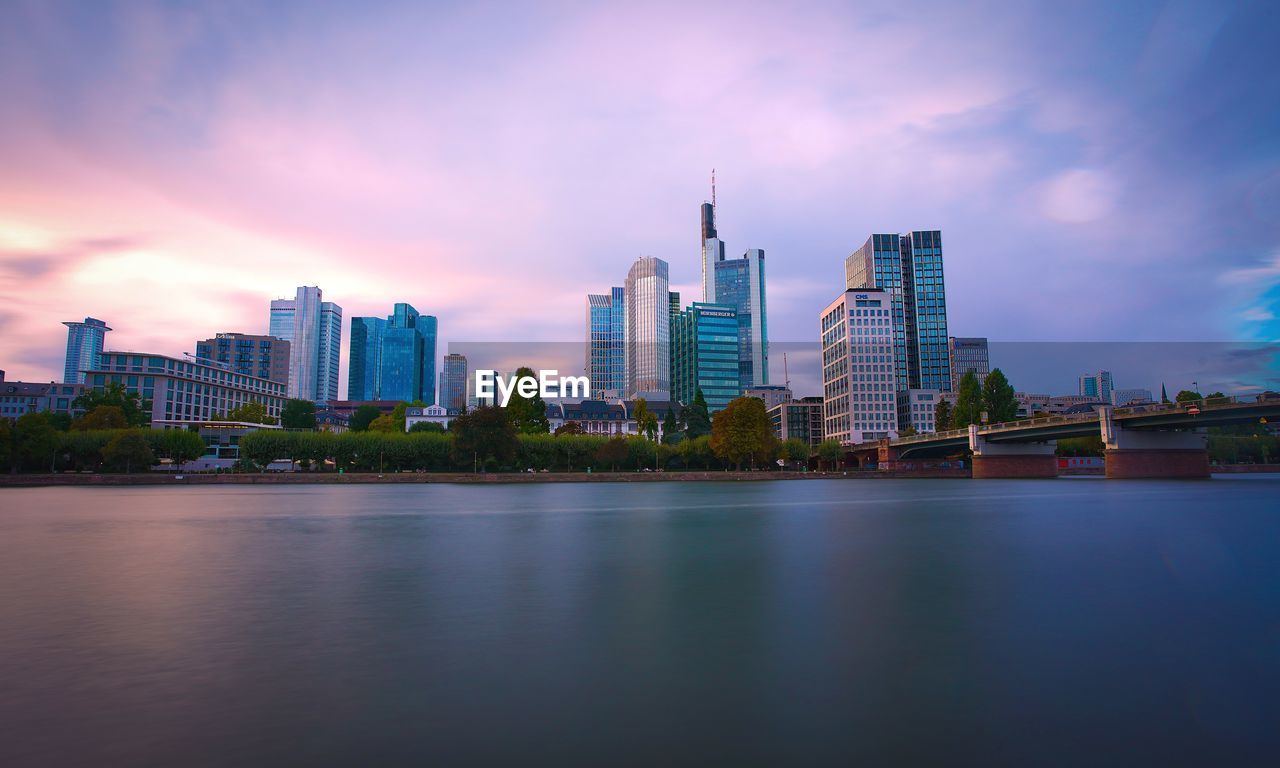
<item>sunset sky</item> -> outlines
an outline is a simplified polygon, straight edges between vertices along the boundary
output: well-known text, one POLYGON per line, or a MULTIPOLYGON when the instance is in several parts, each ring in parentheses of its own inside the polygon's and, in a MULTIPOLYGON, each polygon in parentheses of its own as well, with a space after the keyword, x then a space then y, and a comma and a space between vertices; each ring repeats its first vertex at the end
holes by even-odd
POLYGON ((842 260, 871 233, 938 227, 944 234, 950 331, 1006 341, 1203 341, 1280 340, 1280 11, 1275 3, 1172 2, 1026 3, 538 3, 312 2, 106 3, 10 0, 0 5, 0 361, 10 379, 48 381, 61 375, 66 321, 95 316, 110 323, 109 347, 178 354, 218 331, 266 332, 268 300, 316 284, 350 316, 387 313, 397 300, 439 317, 442 341, 580 341, 586 294, 619 285, 637 255, 663 257, 686 301, 699 298, 698 207, 717 168, 720 232, 733 256, 752 246, 766 250, 770 337, 780 343, 817 341, 817 314, 843 287, 842 260))

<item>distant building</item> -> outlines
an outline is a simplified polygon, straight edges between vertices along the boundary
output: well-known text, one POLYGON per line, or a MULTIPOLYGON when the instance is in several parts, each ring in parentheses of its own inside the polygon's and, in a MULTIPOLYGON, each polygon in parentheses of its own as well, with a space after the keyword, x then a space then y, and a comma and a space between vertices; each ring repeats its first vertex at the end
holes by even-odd
POLYGON ((674 317, 671 335, 672 398, 686 404, 693 402, 700 388, 711 414, 721 410, 741 394, 738 360, 738 321, 736 308, 729 304, 707 304, 696 302, 674 317))
POLYGON ((405 409, 405 432, 411 431, 416 424, 423 423, 432 423, 439 424, 442 428, 447 429, 452 420, 462 414, 463 410, 459 408, 447 408, 439 404, 433 404, 426 407, 410 407, 405 409))
POLYGON ((670 327, 672 298, 669 289, 668 264, 661 259, 651 256, 639 258, 631 267, 624 286, 626 332, 626 390, 628 397, 644 396, 664 399, 670 396, 671 385, 670 364, 670 327))
POLYGON ((974 372, 981 386, 990 372, 988 340, 983 337, 949 337, 948 344, 952 388, 958 388, 960 379, 969 371, 974 372))
POLYGON ((67 383, 84 383, 86 371, 97 366, 98 358, 104 347, 105 333, 113 330, 105 322, 91 317, 86 317, 82 322, 68 321, 63 323, 68 329, 63 380, 67 383))
MULTIPOLYGON (((595 399, 576 402, 552 401, 547 404, 547 416, 552 432, 568 422, 575 422, 585 434, 625 437, 639 435, 640 431, 634 416, 636 401, 632 400, 607 401, 595 399)), ((662 425, 669 411, 678 411, 679 405, 668 400, 646 400, 646 407, 655 417, 658 423, 658 439, 663 438, 662 425)))
POLYGON ((941 232, 937 230, 901 234, 872 234, 862 247, 845 259, 846 289, 879 288, 891 293, 895 383, 898 390, 919 389, 952 390, 953 378, 950 368, 941 232))
POLYGON ((290 342, 272 336, 254 335, 235 333, 219 333, 215 337, 196 342, 195 354, 196 358, 222 363, 237 373, 269 379, 287 384, 290 364, 290 342))
POLYGON ((932 433, 936 431, 936 410, 939 403, 946 399, 953 401, 953 397, 939 390, 923 389, 911 389, 906 392, 899 402, 899 428, 912 427, 919 434, 932 433))
POLYGON ((468 362, 466 357, 460 354, 449 354, 444 357, 443 370, 440 388, 439 404, 449 411, 460 411, 466 406, 467 396, 468 370, 468 362))
POLYGON ((775 435, 779 440, 800 439, 813 448, 824 440, 823 421, 823 397, 815 396, 781 402, 768 409, 768 415, 775 435))
POLYGON ((237 373, 222 364, 148 353, 107 351, 100 356, 100 364, 87 372, 87 385, 98 391, 113 383, 122 385, 128 393, 140 395, 151 407, 152 424, 206 422, 249 403, 262 403, 268 416, 279 417, 287 395, 286 384, 269 379, 237 373))
POLYGON ((824 435, 845 445, 897 437, 897 385, 895 379, 893 296, 889 291, 872 287, 847 291, 825 308, 820 315, 824 397, 824 435))
POLYGON ((740 387, 744 389, 768 383, 768 330, 765 294, 765 252, 761 249, 748 249, 740 259, 725 259, 725 244, 718 237, 715 225, 715 208, 713 203, 703 203, 701 207, 703 302, 709 304, 730 304, 737 310, 739 347, 738 352, 740 387))
POLYGON ((74 400, 85 392, 86 386, 82 384, 48 382, 50 383, 34 383, 15 381, 6 381, 0 375, 0 418, 14 420, 27 413, 52 412, 79 415, 73 406, 74 400))
POLYGON ((1103 401, 1110 402, 1113 388, 1112 372, 1103 370, 1092 374, 1086 374, 1079 377, 1079 383, 1078 394, 1103 401))
POLYGON ((1087 395, 1050 395, 1015 392, 1015 399, 1018 405, 1017 416, 1022 417, 1031 416, 1036 414, 1057 415, 1069 412, 1075 412, 1082 409, 1087 410, 1092 406, 1108 404, 1095 397, 1087 395))
POLYGON ((386 318, 379 317, 353 317, 351 321, 351 330, 349 342, 348 371, 348 399, 360 401, 379 399, 382 337, 387 326, 386 318))
POLYGON ((408 303, 396 303, 382 336, 380 368, 379 398, 409 402, 416 401, 434 404, 436 398, 435 353, 437 322, 435 317, 420 314, 408 303))
POLYGON ((1123 406, 1133 404, 1154 402, 1153 394, 1151 390, 1140 388, 1127 388, 1125 389, 1112 389, 1110 400, 1112 405, 1117 406, 1123 406))
POLYGON ((593 396, 605 398, 621 398, 627 388, 626 369, 626 344, 627 326, 625 322, 625 288, 613 287, 609 294, 591 294, 587 295, 586 323, 587 345, 585 370, 590 382, 593 396))
MULTIPOLYGON (((185 463, 176 469, 187 472, 225 470, 233 468, 240 458, 240 442, 245 435, 262 430, 281 430, 280 425, 268 425, 220 420, 216 421, 205 421, 195 424, 182 420, 152 422, 152 427, 164 429, 183 429, 194 430, 206 444, 205 452, 196 459, 185 463)), ((270 469, 291 469, 291 465, 286 461, 283 465, 272 465, 270 469)))
POLYGON ((792 391, 785 385, 761 385, 744 389, 743 396, 759 398, 764 401, 766 410, 771 409, 779 404, 793 400, 792 391))
POLYGON ((336 303, 323 301, 321 288, 313 286, 299 286, 294 299, 277 299, 270 302, 269 335, 290 342, 290 370, 287 388, 289 397, 321 402, 338 399, 339 369, 342 323, 342 309, 336 303))

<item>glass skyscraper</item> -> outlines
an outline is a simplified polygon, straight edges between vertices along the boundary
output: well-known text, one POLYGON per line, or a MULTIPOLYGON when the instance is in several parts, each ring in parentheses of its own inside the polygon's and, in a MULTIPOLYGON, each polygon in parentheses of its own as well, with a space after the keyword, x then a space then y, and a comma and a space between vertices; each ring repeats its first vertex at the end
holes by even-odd
POLYGON ((716 412, 727 406, 729 402, 742 394, 739 372, 739 326, 736 307, 731 304, 710 304, 694 302, 690 307, 674 316, 671 332, 671 350, 672 399, 685 404, 692 402, 698 389, 702 390, 710 412, 716 412))
POLYGON ((379 385, 379 399, 405 401, 422 401, 432 406, 436 401, 435 353, 437 324, 436 317, 420 315, 417 310, 407 303, 397 303, 387 320, 381 343, 379 385))
POLYGON ((87 317, 81 322, 69 321, 62 323, 68 327, 63 379, 63 383, 85 383, 85 371, 96 368, 104 346, 105 333, 112 330, 105 322, 91 317, 87 317))
POLYGON ((950 392, 952 385, 948 341, 941 233, 934 231, 912 231, 908 234, 873 234, 863 246, 845 259, 846 289, 879 288, 889 292, 896 388, 900 391, 911 389, 932 389, 950 392))
POLYGON ((348 390, 347 399, 355 401, 369 401, 379 399, 382 337, 387 325, 386 319, 379 317, 353 317, 351 323, 351 335, 349 343, 348 378, 348 390))
POLYGON ((625 288, 613 287, 610 294, 591 294, 587 295, 586 320, 587 342, 585 371, 591 383, 592 396, 598 398, 622 398, 627 387, 626 368, 626 353, 625 288))
POLYGON ((974 372, 980 384, 984 382, 990 371, 988 340, 984 337, 950 337, 948 341, 952 383, 953 387, 958 387, 960 379, 969 371, 974 372))
POLYGON ((672 300, 669 285, 668 263, 658 258, 650 256, 639 258, 631 267, 624 286, 626 334, 626 396, 630 398, 642 395, 659 399, 670 397, 670 325, 672 300))
POLYGON ((299 286, 294 299, 272 299, 270 306, 269 335, 290 342, 290 368, 288 386, 288 397, 320 402, 336 400, 338 395, 340 348, 342 323, 342 308, 333 303, 323 301, 321 288, 313 286, 299 286))
POLYGON ((765 255, 762 249, 748 249, 740 259, 725 259, 725 244, 719 239, 715 224, 715 209, 712 203, 703 203, 701 209, 703 293, 703 303, 728 304, 735 306, 739 328, 739 376, 741 389, 768 384, 768 342, 767 311, 765 299, 765 255))
POLYGON ((468 362, 466 357, 460 354, 449 354, 444 357, 443 369, 441 379, 439 403, 446 409, 459 411, 465 408, 467 397, 468 362))

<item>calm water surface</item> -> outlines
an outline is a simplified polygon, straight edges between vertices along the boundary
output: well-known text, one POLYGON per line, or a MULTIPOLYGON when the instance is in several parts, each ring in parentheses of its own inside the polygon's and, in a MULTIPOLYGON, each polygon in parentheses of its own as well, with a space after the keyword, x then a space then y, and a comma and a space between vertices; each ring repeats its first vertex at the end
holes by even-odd
POLYGON ((465 486, 0 489, 0 766, 30 765, 827 765, 880 764, 1280 765, 1280 478, 1243 477, 1200 482, 1016 481, 845 481, 465 486))

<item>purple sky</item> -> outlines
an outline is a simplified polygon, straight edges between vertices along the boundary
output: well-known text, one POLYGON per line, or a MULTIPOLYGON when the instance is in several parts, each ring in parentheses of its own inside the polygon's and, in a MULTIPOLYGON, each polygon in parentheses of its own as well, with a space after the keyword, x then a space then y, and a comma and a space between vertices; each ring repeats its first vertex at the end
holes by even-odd
POLYGON ((0 6, 0 363, 11 379, 50 380, 61 370, 66 321, 92 315, 112 324, 111 347, 178 353, 218 331, 266 332, 268 299, 316 283, 351 316, 387 313, 397 300, 439 317, 443 341, 580 341, 586 294, 620 284, 635 256, 661 256, 686 300, 698 298, 698 207, 717 168, 720 232, 733 256, 752 246, 767 251, 770 336, 777 342, 815 342, 817 314, 843 287, 842 258, 875 231, 943 229, 951 332, 1003 340, 1277 340, 1280 290, 1280 12, 1267 3, 725 3, 80 3, 10 1, 0 6))

